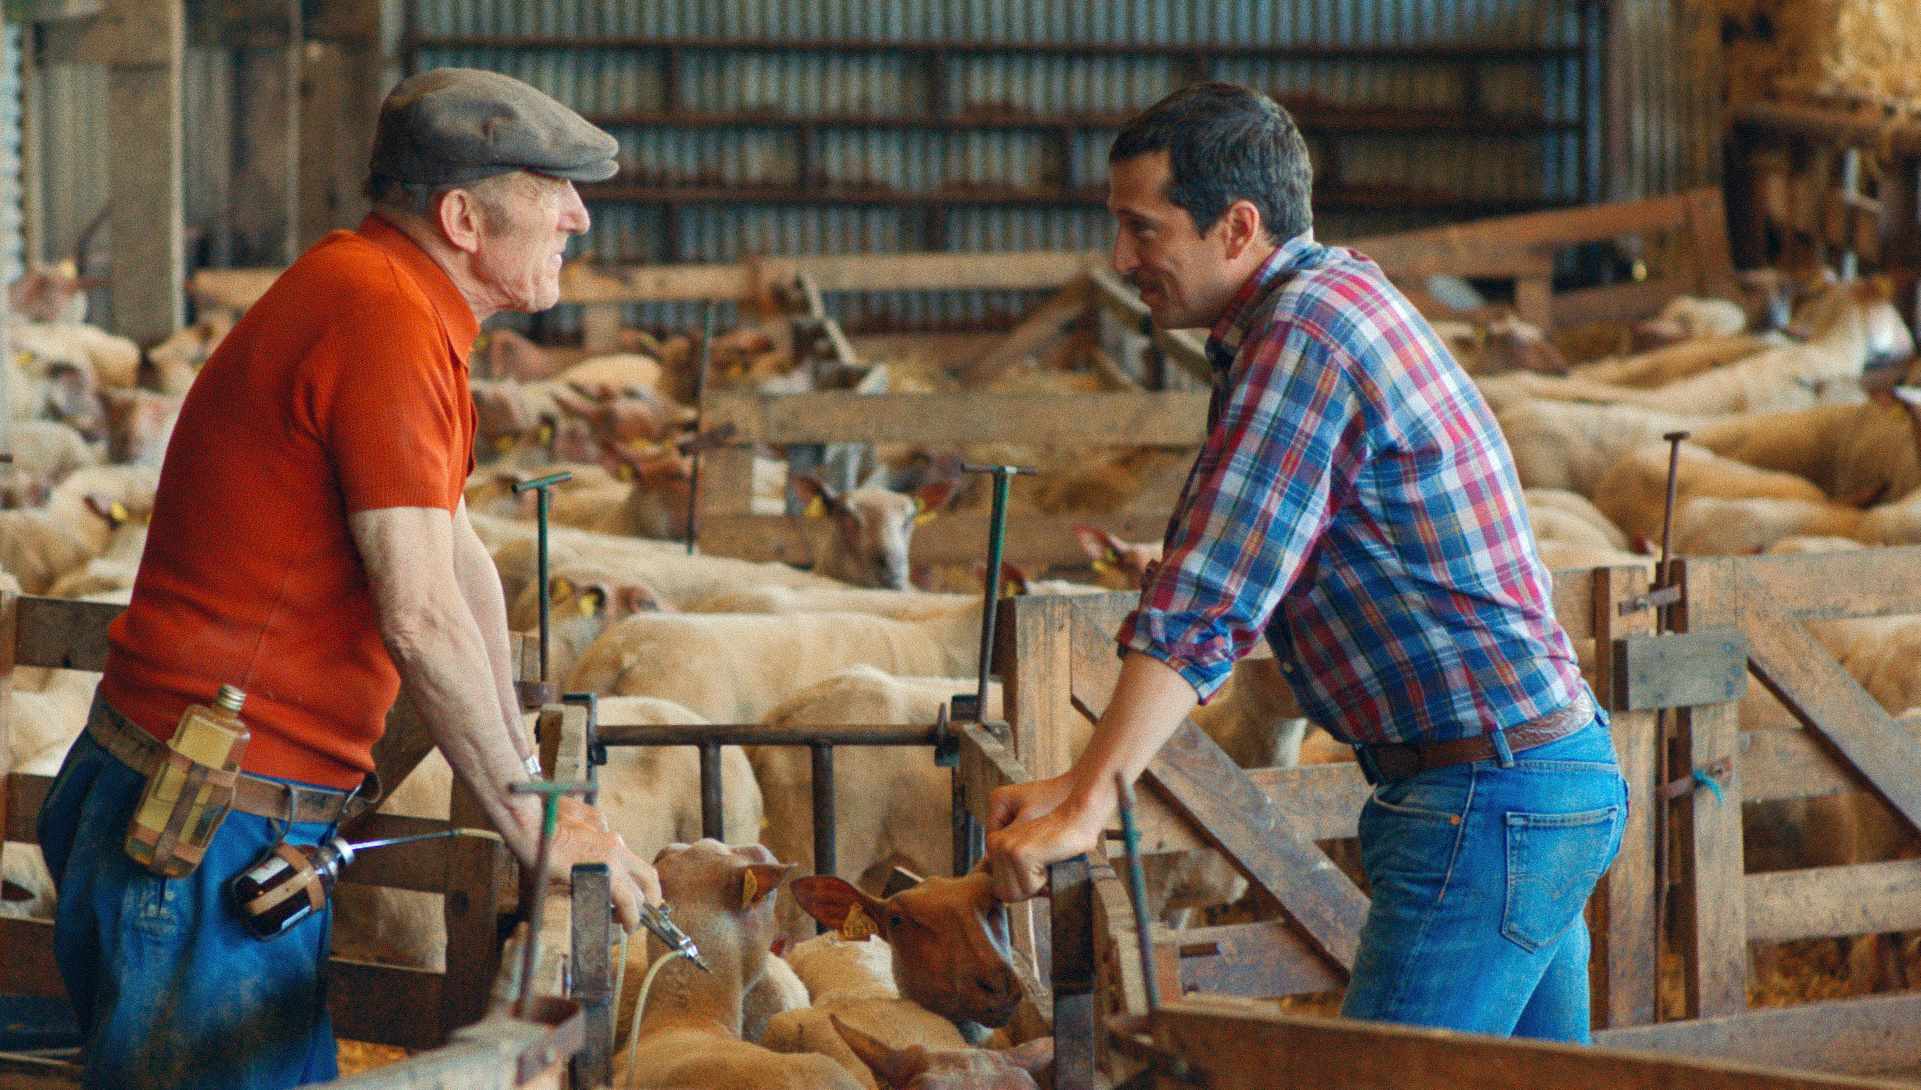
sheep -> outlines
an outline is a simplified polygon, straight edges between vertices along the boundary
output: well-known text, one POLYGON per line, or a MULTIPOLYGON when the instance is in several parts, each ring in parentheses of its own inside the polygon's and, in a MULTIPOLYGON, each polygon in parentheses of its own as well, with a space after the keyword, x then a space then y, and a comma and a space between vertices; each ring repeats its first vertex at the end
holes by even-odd
POLYGON ((1595 361, 1572 369, 1570 377, 1581 382, 1606 384, 1623 387, 1654 388, 1697 375, 1788 343, 1785 338, 1772 334, 1757 335, 1736 333, 1731 335, 1701 336, 1650 350, 1595 361))
POLYGON ((1680 415, 1626 405, 1588 405, 1525 398, 1497 408, 1494 416, 1508 445, 1520 481, 1525 488, 1564 490, 1595 497, 1601 478, 1627 453, 1674 431, 1692 431, 1713 422, 1710 418, 1680 415))
MULTIPOLYGON (((759 845, 730 848, 706 840, 664 849, 654 860, 665 900, 674 907, 676 923, 693 939, 713 971, 708 974, 678 958, 662 966, 629 1050, 616 1053, 614 1086, 728 1090, 858 1090, 863 1084, 841 1065, 822 1055, 782 1054, 742 1040, 744 998, 764 974, 772 932, 775 892, 792 867, 778 862, 759 845)), ((638 979, 631 954, 628 979, 638 979)), ((650 938, 647 953, 659 948, 650 938)))
POLYGON ((808 914, 840 934, 816 938, 792 948, 787 955, 813 996, 813 1007, 776 1016, 769 1022, 765 1043, 778 1051, 824 1051, 867 1085, 873 1076, 827 1020, 830 1013, 896 1047, 918 1044, 949 1050, 985 1037, 987 1029, 1008 1024, 1024 996, 1012 963, 1006 907, 993 897, 988 872, 979 869, 962 878, 929 878, 886 899, 869 896, 839 877, 814 876, 795 879, 790 890, 808 914))
POLYGON ((68 524, 44 510, 0 510, 0 568, 13 574, 26 594, 44 594, 64 575, 84 565, 97 554, 80 527, 68 524))
POLYGON ((836 1013, 828 1018, 849 1049, 867 1066, 884 1090, 1040 1090, 1041 1080, 1050 1078, 1054 1055, 1053 1037, 1038 1038, 1008 1049, 994 1050, 975 1048, 932 1050, 917 1044, 898 1050, 883 1040, 845 1023, 836 1013))
MULTIPOLYGON (((853 746, 836 751, 837 869, 871 891, 878 891, 895 865, 923 875, 945 870, 951 858, 951 775, 936 765, 925 748, 853 746)), ((956 694, 974 690, 971 678, 897 678, 865 665, 851 667, 793 694, 766 715, 765 724, 779 728, 815 725, 934 723, 941 707, 956 694)), ((811 829, 811 758, 804 746, 753 746, 746 753, 764 797, 768 819, 760 839, 780 858, 814 869, 811 829)), ((784 904, 780 918, 782 933, 798 940, 811 932, 802 913, 784 904)), ((999 716, 999 686, 991 686, 985 717, 999 716)))
MULTIPOLYGON (((623 573, 623 578, 639 579, 654 593, 663 608, 681 609, 726 590, 761 585, 845 590, 847 586, 832 579, 772 562, 754 562, 724 557, 687 555, 682 547, 664 542, 617 536, 557 525, 550 530, 550 574, 568 574, 556 558, 564 554, 585 570, 598 573, 623 573)), ((474 513, 469 517, 504 578, 531 578, 534 565, 535 525, 474 513)))
POLYGON ((1537 542, 1552 541, 1595 548, 1626 550, 1629 544, 1627 536, 1590 501, 1577 493, 1555 489, 1526 489, 1524 495, 1530 524, 1537 542))
POLYGON ((1103 529, 1085 524, 1077 524, 1072 529, 1090 559, 1099 584, 1111 590, 1138 590, 1163 556, 1164 543, 1130 543, 1103 529))
POLYGON ((757 586, 725 591, 699 599, 685 610, 696 613, 860 613, 905 620, 910 620, 979 606, 979 597, 959 594, 850 588, 834 590, 777 586, 757 586))
POLYGON ((13 460, 10 464, 0 464, 0 508, 32 507, 45 502, 52 488, 76 470, 100 462, 99 453, 73 428, 55 420, 18 420, 11 423, 9 435, 13 460))
MULTIPOLYGON (((1665 443, 1636 449, 1619 460, 1597 483, 1593 494, 1597 506, 1618 526, 1632 536, 1650 540, 1658 538, 1663 524, 1670 450, 1665 443)), ((1828 498, 1815 484, 1797 475, 1760 469, 1721 457, 1689 441, 1679 444, 1676 504, 1702 495, 1729 498, 1771 498, 1823 502, 1828 498)))
POLYGON ((854 614, 721 615, 637 614, 612 625, 585 651, 568 678, 569 689, 607 694, 658 696, 681 704, 716 722, 757 722, 791 693, 852 665, 864 663, 902 676, 953 677, 973 674, 978 653, 979 605, 971 608, 909 621, 854 614))
POLYGON ((855 585, 900 590, 908 588, 910 543, 916 525, 940 509, 952 495, 954 482, 946 480, 929 483, 910 496, 871 485, 840 495, 814 475, 799 475, 792 482, 795 491, 811 508, 818 504, 827 531, 810 534, 817 572, 855 585))
POLYGON ((1777 498, 1726 498, 1700 494, 1676 505, 1674 546, 1676 553, 1738 555, 1758 553, 1786 538, 1810 535, 1847 538, 1857 532, 1867 513, 1858 508, 1833 502, 1777 498))
POLYGON ((16 322, 8 325, 8 337, 15 353, 24 353, 46 364, 86 364, 102 386, 124 389, 137 385, 141 360, 141 351, 133 341, 81 322, 16 322))

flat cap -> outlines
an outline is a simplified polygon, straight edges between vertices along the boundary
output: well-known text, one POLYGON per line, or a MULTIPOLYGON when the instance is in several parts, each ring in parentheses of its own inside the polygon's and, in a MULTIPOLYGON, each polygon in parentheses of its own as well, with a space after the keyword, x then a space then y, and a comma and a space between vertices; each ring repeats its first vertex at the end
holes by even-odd
POLYGON ((371 174, 401 182, 441 186, 462 184, 516 170, 527 170, 575 181, 603 181, 616 173, 617 140, 547 94, 523 82, 495 72, 463 68, 439 68, 412 76, 396 85, 381 106, 370 164, 371 174))

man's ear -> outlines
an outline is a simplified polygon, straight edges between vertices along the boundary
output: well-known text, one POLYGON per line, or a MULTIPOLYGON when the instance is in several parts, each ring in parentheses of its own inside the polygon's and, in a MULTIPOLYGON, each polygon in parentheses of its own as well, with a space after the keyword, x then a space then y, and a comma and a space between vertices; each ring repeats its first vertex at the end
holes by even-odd
POLYGON ((1230 261, 1241 257, 1253 243, 1266 234, 1260 211, 1252 202, 1243 198, 1232 202, 1223 214, 1220 226, 1224 233, 1223 242, 1226 256, 1230 261))
POLYGON ((481 210, 472 193, 464 188, 454 188, 439 197, 435 202, 431 217, 445 240, 453 247, 467 254, 474 254, 480 245, 481 233, 481 210))

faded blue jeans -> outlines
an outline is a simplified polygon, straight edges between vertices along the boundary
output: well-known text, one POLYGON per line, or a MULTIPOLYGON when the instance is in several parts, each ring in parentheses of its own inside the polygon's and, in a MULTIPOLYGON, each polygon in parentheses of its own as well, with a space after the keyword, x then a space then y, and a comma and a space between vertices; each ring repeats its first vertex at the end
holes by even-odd
POLYGON ((1489 760, 1437 769, 1378 785, 1361 813, 1359 832, 1363 865, 1371 886, 1372 900, 1342 1012, 1345 1016, 1483 1033, 1585 1043, 1590 1040, 1588 965, 1590 938, 1582 912, 1589 895, 1619 850, 1629 804, 1603 711, 1593 724, 1545 745, 1510 756, 1511 764, 1489 760))
MULTIPOLYGON (((278 1090, 336 1077, 336 1051, 323 988, 332 912, 319 913, 272 940, 252 938, 225 897, 223 885, 274 844, 285 824, 237 811, 228 815, 195 871, 181 879, 160 879, 132 861, 122 847, 130 815, 142 789, 142 778, 83 733, 71 748, 38 818, 38 835, 58 892, 54 953, 82 1032, 89 1089, 204 1088, 208 1090, 278 1090)), ((288 841, 313 844, 326 830, 324 823, 294 824, 288 841)))

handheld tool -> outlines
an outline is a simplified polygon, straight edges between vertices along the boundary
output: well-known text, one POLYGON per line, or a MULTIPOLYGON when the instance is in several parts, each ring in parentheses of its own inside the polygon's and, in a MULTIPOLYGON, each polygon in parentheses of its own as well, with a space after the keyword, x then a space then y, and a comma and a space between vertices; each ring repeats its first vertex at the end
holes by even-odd
POLYGON ((541 925, 541 894, 547 888, 550 866, 550 852, 558 821, 558 804, 561 797, 567 795, 585 795, 592 787, 584 783, 566 783, 537 779, 511 785, 509 789, 514 794, 534 794, 543 797, 543 820, 537 849, 532 896, 525 898, 524 918, 527 931, 520 977, 521 990, 516 1002, 516 1016, 526 1018, 532 998, 536 956, 541 925))
POLYGON ((694 941, 672 921, 670 908, 664 905, 657 908, 643 903, 640 910, 641 924, 672 952, 677 952, 703 971, 711 973, 711 968, 702 958, 694 941))
POLYGON ((558 700, 557 688, 549 681, 549 667, 551 589, 549 582, 549 509, 551 488, 572 479, 571 472, 561 471, 545 476, 515 483, 512 490, 517 494, 534 491, 537 497, 537 566, 539 617, 539 669, 538 690, 532 694, 523 690, 519 694, 524 708, 536 708, 558 700))

